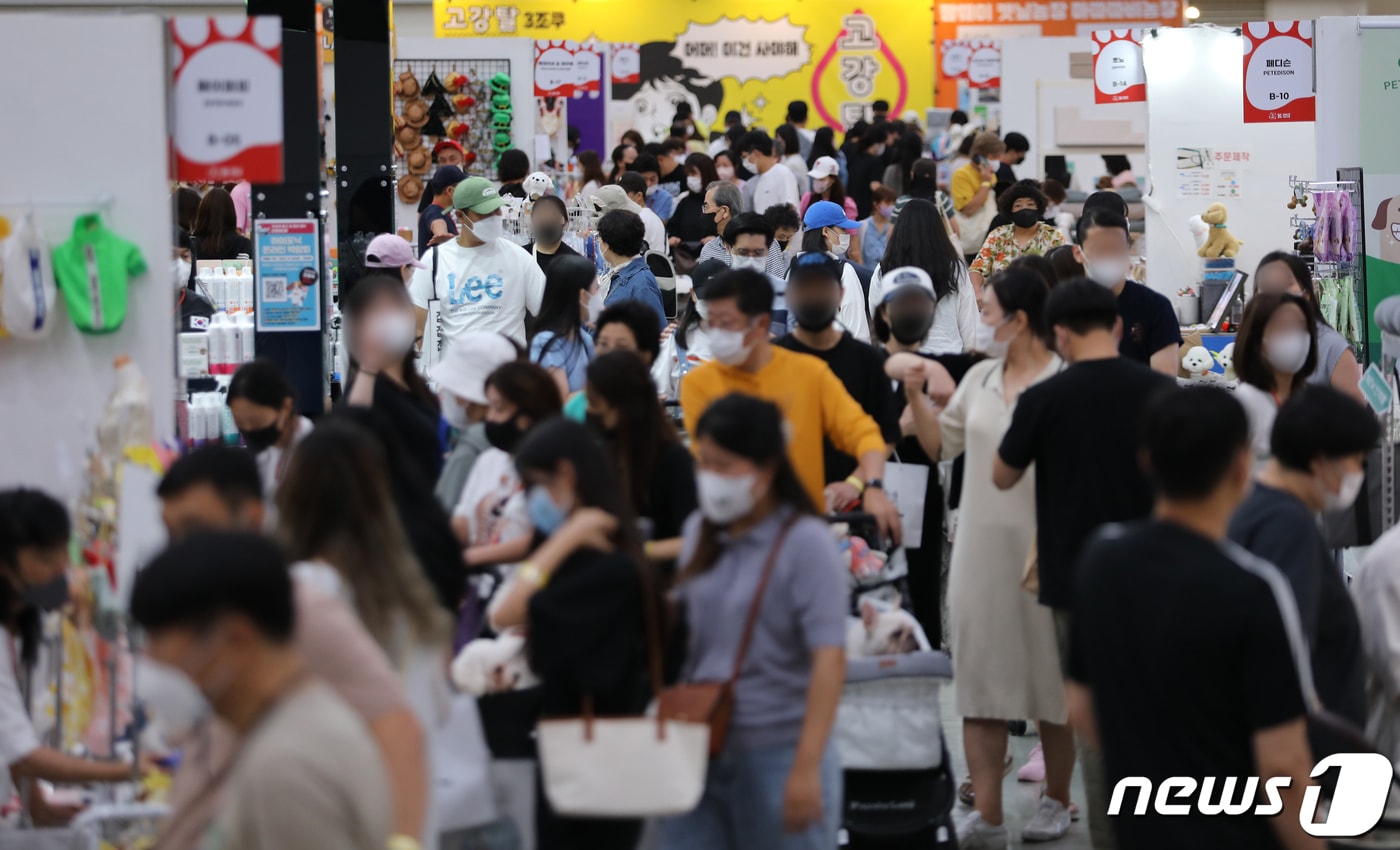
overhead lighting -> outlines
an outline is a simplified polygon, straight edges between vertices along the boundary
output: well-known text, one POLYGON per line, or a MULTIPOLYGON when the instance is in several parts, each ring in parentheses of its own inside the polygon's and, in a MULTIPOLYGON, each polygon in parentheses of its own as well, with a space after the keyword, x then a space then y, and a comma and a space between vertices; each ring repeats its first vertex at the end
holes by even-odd
POLYGON ((1185 16, 1187 20, 1195 21, 1199 19, 1201 15, 1200 9, 1194 5, 1186 7, 1185 16))

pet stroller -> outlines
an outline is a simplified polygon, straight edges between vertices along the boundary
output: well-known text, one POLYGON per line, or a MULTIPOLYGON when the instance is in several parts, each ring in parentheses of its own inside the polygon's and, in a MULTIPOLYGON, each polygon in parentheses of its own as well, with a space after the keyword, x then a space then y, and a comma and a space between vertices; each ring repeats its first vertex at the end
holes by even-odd
MULTIPOLYGON (((942 730, 939 694, 944 683, 952 680, 952 662, 945 653, 933 651, 922 629, 916 628, 917 652, 850 659, 835 728, 835 740, 844 771, 843 846, 853 848, 915 849, 956 848, 957 842, 952 816, 956 785, 948 759, 942 730)), ((907 562, 903 550, 882 539, 870 514, 852 513, 828 517, 850 567, 850 613, 858 617, 864 600, 885 611, 908 603, 907 562)))

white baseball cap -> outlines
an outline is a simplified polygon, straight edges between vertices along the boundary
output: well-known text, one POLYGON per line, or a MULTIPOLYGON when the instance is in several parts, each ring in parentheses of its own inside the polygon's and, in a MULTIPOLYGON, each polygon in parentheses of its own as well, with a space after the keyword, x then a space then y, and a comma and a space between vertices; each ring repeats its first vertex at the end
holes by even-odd
POLYGON ((449 341, 441 360, 434 369, 431 376, 438 387, 475 404, 487 404, 484 382, 499 366, 517 359, 519 355, 515 345, 501 334, 481 331, 460 334, 449 341))
POLYGON ((809 171, 810 178, 825 178, 839 174, 839 166, 836 160, 829 156, 823 156, 816 159, 809 171))
POLYGON ((924 269, 912 266, 907 266, 894 269, 881 275, 882 294, 881 303, 887 303, 894 298, 908 290, 915 289, 925 292, 932 299, 936 300, 937 296, 931 277, 924 269))

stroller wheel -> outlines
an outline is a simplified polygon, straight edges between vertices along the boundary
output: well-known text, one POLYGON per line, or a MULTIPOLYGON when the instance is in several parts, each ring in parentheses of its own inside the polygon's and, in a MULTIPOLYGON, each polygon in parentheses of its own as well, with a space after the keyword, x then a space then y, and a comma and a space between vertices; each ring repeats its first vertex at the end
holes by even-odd
POLYGON ((1027 721, 1022 719, 1007 721, 1008 733, 1012 736, 1020 737, 1028 734, 1029 725, 1027 721))

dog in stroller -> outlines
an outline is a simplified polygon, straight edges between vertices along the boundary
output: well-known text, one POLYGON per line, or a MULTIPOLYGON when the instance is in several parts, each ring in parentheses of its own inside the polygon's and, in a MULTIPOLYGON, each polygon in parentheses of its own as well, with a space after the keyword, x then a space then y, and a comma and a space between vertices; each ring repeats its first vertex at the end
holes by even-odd
POLYGON ((953 676, 951 660, 945 653, 934 651, 916 619, 904 607, 907 562, 901 549, 889 549, 877 535, 862 532, 869 526, 859 514, 833 517, 833 533, 865 541, 876 557, 870 557, 859 543, 846 548, 851 552, 851 614, 846 678, 833 735, 843 768, 845 793, 842 816, 844 847, 924 850, 957 848, 957 838, 952 816, 956 787, 942 731, 939 692, 953 676))

